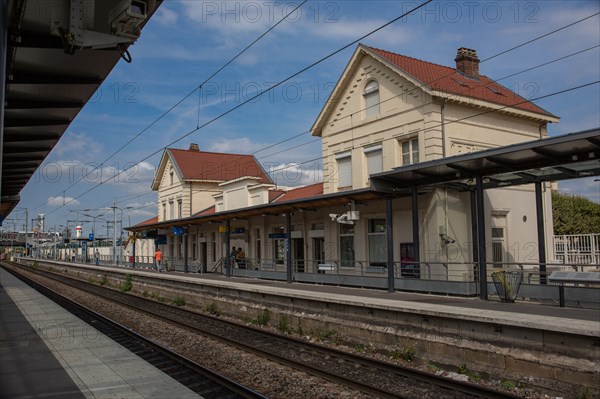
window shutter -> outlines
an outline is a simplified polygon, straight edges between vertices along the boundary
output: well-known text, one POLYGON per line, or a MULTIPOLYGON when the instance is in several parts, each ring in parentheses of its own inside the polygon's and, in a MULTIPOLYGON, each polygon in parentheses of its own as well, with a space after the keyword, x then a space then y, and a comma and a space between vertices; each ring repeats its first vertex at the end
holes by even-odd
POLYGON ((346 156, 337 160, 338 164, 338 187, 343 187, 352 186, 352 165, 350 156, 346 156))
POLYGON ((379 149, 370 150, 370 151, 365 150, 365 154, 367 159, 367 172, 369 176, 373 174, 381 173, 383 170, 382 150, 380 146, 379 149))
POLYGON ((364 98, 365 102, 365 114, 367 118, 379 114, 380 109, 379 106, 380 101, 379 88, 377 81, 372 81, 367 84, 363 93, 364 98))

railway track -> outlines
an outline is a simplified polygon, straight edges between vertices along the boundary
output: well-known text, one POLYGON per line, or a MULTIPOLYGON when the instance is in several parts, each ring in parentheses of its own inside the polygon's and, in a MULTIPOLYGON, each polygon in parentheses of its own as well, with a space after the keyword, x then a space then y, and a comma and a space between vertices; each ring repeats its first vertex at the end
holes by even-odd
POLYGON ((255 327, 242 325, 217 318, 213 316, 201 314, 110 289, 69 278, 65 276, 28 268, 27 270, 37 273, 69 286, 80 289, 167 322, 258 355, 339 384, 348 386, 379 398, 400 398, 431 397, 433 391, 436 399, 453 398, 518 398, 512 394, 465 382, 458 381, 358 355, 345 352, 295 339, 284 335, 272 333, 255 327))
POLYGON ((12 268, 4 268, 27 284, 122 346, 140 357, 201 396, 207 399, 267 399, 265 396, 216 373, 162 346, 82 305, 75 302, 31 279, 19 273, 12 268))

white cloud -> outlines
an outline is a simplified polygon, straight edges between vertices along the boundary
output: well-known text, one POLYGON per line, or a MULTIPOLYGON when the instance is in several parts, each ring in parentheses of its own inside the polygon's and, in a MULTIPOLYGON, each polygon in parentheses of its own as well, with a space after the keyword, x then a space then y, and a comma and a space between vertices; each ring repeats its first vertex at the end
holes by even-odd
POLYGON ((219 152, 241 154, 246 154, 253 153, 267 146, 267 144, 254 142, 248 138, 242 137, 243 138, 229 139, 220 139, 214 142, 209 145, 207 150, 213 152, 219 152))
POLYGON ((319 163, 316 162, 303 165, 296 163, 283 163, 285 164, 274 163, 267 165, 267 172, 271 177, 273 181, 279 185, 290 186, 299 186, 315 184, 323 181, 323 173, 319 163))
POLYGON ((169 5, 166 1, 159 9, 156 14, 152 17, 152 21, 155 21, 160 24, 166 26, 174 25, 178 19, 178 13, 172 9, 168 8, 169 5))
POLYGON ((563 181, 558 182, 558 189, 561 193, 574 195, 583 196, 597 203, 600 203, 600 181, 598 181, 598 177, 590 177, 586 178, 563 181))
POLYGON ((68 131, 59 141, 54 149, 54 153, 59 156, 62 156, 66 154, 78 154, 85 153, 91 156, 99 154, 103 148, 102 144, 91 138, 91 136, 85 133, 79 133, 72 131, 68 131))
POLYGON ((47 205, 52 206, 74 205, 78 205, 81 203, 80 202, 72 197, 65 197, 55 196, 57 197, 50 196, 47 201, 47 205))

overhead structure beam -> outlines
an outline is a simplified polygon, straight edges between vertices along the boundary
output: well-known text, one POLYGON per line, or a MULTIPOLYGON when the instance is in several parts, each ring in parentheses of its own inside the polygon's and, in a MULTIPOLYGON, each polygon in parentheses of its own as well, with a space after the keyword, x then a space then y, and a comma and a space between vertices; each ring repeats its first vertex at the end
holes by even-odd
POLYGON ((17 134, 13 133, 7 133, 5 136, 5 143, 10 142, 22 142, 39 141, 50 140, 55 141, 63 135, 58 133, 53 132, 45 133, 31 133, 33 134, 25 133, 21 133, 17 134))
POLYGON ((13 75, 12 79, 7 82, 10 84, 37 84, 60 85, 99 85, 102 83, 102 79, 86 76, 47 74, 39 74, 22 72, 13 75))
POLYGON ((38 119, 40 120, 32 119, 17 119, 7 118, 4 125, 6 129, 15 128, 31 127, 52 126, 62 126, 69 125, 71 121, 70 119, 38 119))
POLYGON ((36 32, 27 32, 21 31, 18 37, 10 41, 9 45, 13 47, 27 48, 50 49, 64 50, 64 45, 60 37, 48 34, 43 34, 36 32))
POLYGON ((24 100, 11 99, 6 102, 6 110, 16 110, 39 109, 79 109, 83 107, 84 103, 75 101, 46 101, 24 100))

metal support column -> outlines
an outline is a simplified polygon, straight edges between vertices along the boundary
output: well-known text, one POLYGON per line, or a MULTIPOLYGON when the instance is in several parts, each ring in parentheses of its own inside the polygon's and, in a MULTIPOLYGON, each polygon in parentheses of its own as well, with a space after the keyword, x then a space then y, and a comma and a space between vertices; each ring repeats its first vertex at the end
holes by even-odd
POLYGON ((116 197, 114 200, 114 204, 112 208, 113 210, 113 264, 116 265, 118 264, 116 249, 116 212, 117 208, 116 203, 116 197))
POLYGON ((481 176, 476 178, 476 192, 477 214, 477 230, 478 252, 479 275, 480 289, 480 298, 486 300, 488 299, 487 284, 487 271, 486 258, 485 237, 484 198, 483 181, 481 176))
MULTIPOLYGON (((2 180, 3 150, 4 128, 4 120, 5 98, 6 94, 5 91, 7 55, 8 27, 8 0, 1 0, 0 9, 0 199, 2 196, 2 180)), ((0 215, 3 218, 9 215, 0 215)))
POLYGON ((535 196, 536 206, 537 228, 538 249, 538 253, 540 268, 540 284, 546 284, 546 252, 544 222, 543 199, 542 186, 542 182, 535 182, 535 196))
MULTIPOLYGON (((132 268, 135 268, 136 266, 136 251, 137 237, 134 232, 132 238, 132 246, 133 244, 132 253, 132 268)), ((94 250, 96 250, 95 247, 94 250)))
POLYGON ((231 277, 231 261, 230 246, 231 242, 230 238, 230 220, 226 220, 225 225, 226 229, 225 234, 226 248, 224 256, 225 258, 225 263, 224 263, 226 271, 226 275, 227 277, 231 277))
POLYGON ((412 211, 412 230, 414 254, 414 261, 418 264, 420 269, 420 244, 419 231, 418 194, 418 188, 414 185, 411 190, 412 196, 412 201, 411 205, 412 211))
POLYGON ((387 258, 388 280, 388 292, 393 293, 395 290, 395 280, 394 257, 394 253, 393 248, 394 244, 393 239, 393 201, 391 197, 386 200, 386 242, 387 258))
POLYGON ((286 257, 287 273, 287 283, 292 283, 292 263, 291 240, 291 219, 292 213, 286 213, 285 216, 285 248, 286 257))
POLYGON ((183 238, 184 262, 184 272, 188 274, 188 228, 187 226, 183 228, 184 230, 183 238))
POLYGON ((471 222, 471 226, 472 248, 472 259, 473 263, 478 262, 478 247, 477 224, 477 216, 476 191, 470 191, 470 200, 471 222))

